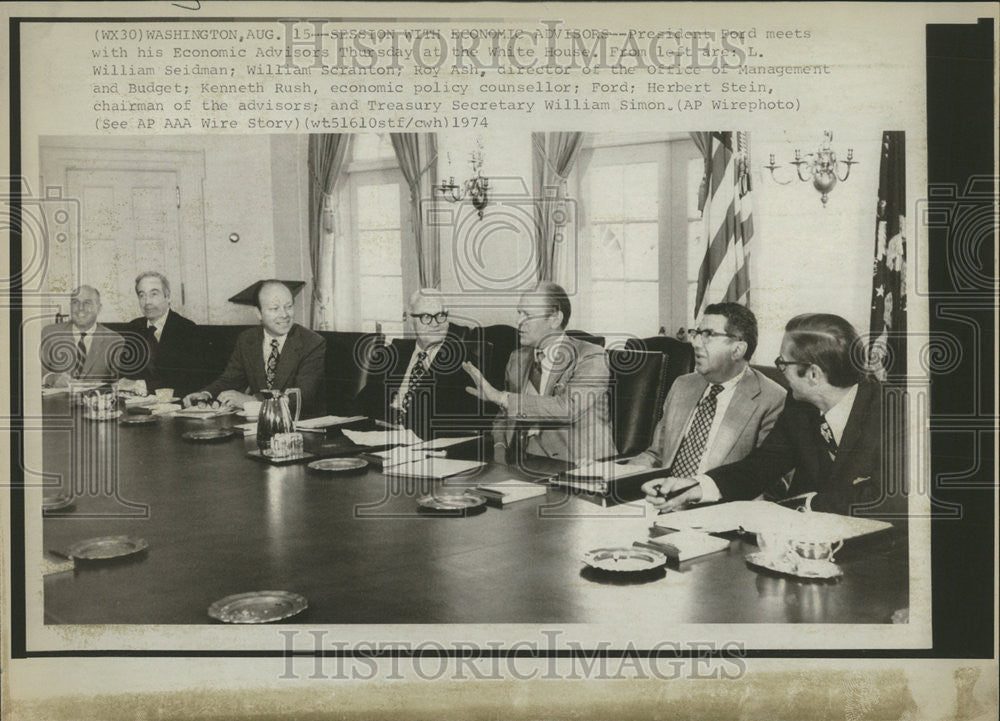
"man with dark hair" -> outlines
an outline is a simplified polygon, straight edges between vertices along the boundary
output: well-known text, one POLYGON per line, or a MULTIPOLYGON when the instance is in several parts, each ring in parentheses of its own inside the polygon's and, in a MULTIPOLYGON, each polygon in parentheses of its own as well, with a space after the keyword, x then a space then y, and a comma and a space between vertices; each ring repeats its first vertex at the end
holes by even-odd
POLYGON ((145 381, 149 390, 164 387, 173 388, 176 394, 182 397, 200 385, 197 375, 197 357, 201 346, 198 325, 171 309, 171 291, 168 279, 161 273, 154 271, 146 271, 138 275, 135 281, 135 291, 143 315, 130 321, 127 327, 130 332, 126 342, 141 343, 144 347, 137 351, 137 357, 146 358, 146 363, 129 377, 145 381))
POLYGON ((468 378, 461 368, 469 350, 473 352, 476 346, 464 343, 469 334, 469 328, 451 323, 440 292, 434 289, 420 289, 411 294, 403 316, 413 337, 393 339, 389 351, 394 359, 392 368, 385 374, 369 380, 355 401, 355 410, 369 417, 382 419, 407 427, 423 439, 441 436, 469 434, 480 417, 482 404, 465 392, 468 378))
POLYGON ((555 283, 544 282, 522 295, 518 307, 518 330, 521 347, 511 354, 506 368, 504 392, 494 388, 470 362, 463 366, 476 384, 468 392, 501 408, 493 427, 495 458, 498 462, 517 462, 521 453, 578 462, 605 458, 616 454, 609 418, 608 397, 609 368, 604 348, 569 336, 565 332, 571 312, 569 299, 564 289, 555 283))
POLYGON ((124 349, 124 341, 120 335, 97 322, 101 307, 100 292, 90 285, 81 285, 72 292, 70 299, 70 321, 66 323, 55 323, 42 328, 39 352, 44 373, 42 384, 48 387, 67 387, 72 380, 111 380, 118 377, 124 349))
MULTIPOLYGON (((806 509, 846 514, 884 499, 884 492, 898 493, 891 500, 902 501, 902 488, 883 488, 891 480, 883 476, 883 424, 881 386, 862 373, 863 349, 856 330, 843 317, 827 314, 806 314, 797 316, 787 323, 780 354, 775 363, 790 384, 792 395, 765 441, 744 459, 697 475, 649 482, 644 487, 649 501, 662 510, 672 510, 689 502, 750 499, 764 492, 766 497, 777 498, 801 496, 806 509), (668 501, 663 496, 686 487, 691 490, 668 501), (783 476, 795 469, 790 486, 784 486, 783 476)), ((894 433, 887 433, 886 440, 895 440, 894 433)))
POLYGON ((680 477, 696 476, 721 465, 742 459, 767 437, 784 406, 786 393, 782 387, 747 365, 757 344, 757 323, 754 314, 747 307, 734 303, 719 303, 707 306, 698 328, 690 330, 695 359, 695 372, 678 377, 671 387, 663 407, 663 415, 655 430, 650 448, 630 461, 630 464, 669 468, 671 474, 680 477))
POLYGON ((322 396, 325 342, 321 336, 293 322, 294 300, 291 291, 280 280, 269 280, 262 283, 256 293, 257 308, 262 326, 243 331, 237 339, 236 346, 222 375, 201 391, 184 396, 184 405, 218 396, 218 400, 240 407, 251 400, 263 398, 266 390, 283 390, 294 387, 301 391, 303 418, 323 412, 325 400, 322 396))

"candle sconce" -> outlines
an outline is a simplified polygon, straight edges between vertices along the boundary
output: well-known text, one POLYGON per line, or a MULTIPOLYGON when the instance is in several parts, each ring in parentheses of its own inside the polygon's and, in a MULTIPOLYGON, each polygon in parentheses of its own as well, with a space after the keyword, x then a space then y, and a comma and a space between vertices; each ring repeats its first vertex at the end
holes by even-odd
MULTIPOLYGON (((839 181, 843 182, 848 179, 852 166, 859 163, 853 160, 853 149, 847 148, 847 160, 839 160, 831 146, 833 138, 832 131, 824 131, 824 139, 816 151, 803 155, 799 149, 795 149, 795 158, 790 164, 795 166, 799 180, 803 182, 811 181, 816 190, 820 192, 822 204, 826 206, 830 193, 839 181), (841 165, 844 172, 841 176, 841 165)), ((781 181, 774 172, 782 166, 775 164, 775 156, 772 152, 769 165, 763 166, 769 170, 774 181, 784 186, 792 182, 791 180, 781 181)))
POLYGON ((442 197, 451 202, 461 202, 468 198, 473 206, 477 210, 479 218, 483 218, 485 208, 488 202, 488 192, 489 180, 482 175, 483 159, 482 148, 480 147, 469 155, 473 172, 473 176, 460 185, 456 183, 455 177, 451 176, 447 182, 442 181, 434 189, 441 193, 442 197))

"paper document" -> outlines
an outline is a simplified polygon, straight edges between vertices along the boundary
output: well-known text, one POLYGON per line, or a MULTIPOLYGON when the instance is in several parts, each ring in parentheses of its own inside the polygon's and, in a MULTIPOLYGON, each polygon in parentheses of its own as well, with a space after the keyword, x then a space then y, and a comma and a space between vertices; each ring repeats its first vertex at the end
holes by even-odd
POLYGON ((373 455, 383 458, 383 468, 417 461, 427 457, 445 457, 445 451, 432 451, 420 450, 418 446, 398 446, 391 449, 374 453, 373 455))
POLYGON ((410 445, 421 443, 421 439, 409 429, 398 429, 375 431, 360 431, 345 429, 343 432, 346 437, 354 443, 361 446, 387 446, 410 445))
POLYGON ((647 466, 621 464, 611 461, 600 461, 587 464, 583 464, 566 472, 566 475, 575 478, 588 479, 613 480, 651 472, 658 470, 647 466))
POLYGON ((475 436, 457 437, 450 437, 442 438, 426 441, 413 447, 414 450, 434 450, 441 449, 478 439, 480 436, 475 436))
POLYGON ((330 427, 354 422, 365 419, 365 416, 352 416, 346 417, 330 415, 297 421, 297 427, 309 429, 317 429, 330 427))

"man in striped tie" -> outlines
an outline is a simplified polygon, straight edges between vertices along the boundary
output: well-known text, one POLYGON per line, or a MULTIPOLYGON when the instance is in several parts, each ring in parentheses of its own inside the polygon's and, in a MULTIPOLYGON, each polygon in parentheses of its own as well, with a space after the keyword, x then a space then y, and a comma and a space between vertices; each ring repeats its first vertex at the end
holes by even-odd
POLYGON ((667 478, 648 494, 647 500, 662 510, 673 510, 688 503, 750 499, 762 494, 777 500, 796 496, 806 509, 849 514, 864 510, 865 514, 895 516, 905 513, 905 492, 901 476, 901 427, 883 412, 883 391, 881 385, 866 374, 863 345, 854 327, 841 316, 813 313, 796 316, 787 323, 780 354, 774 363, 787 379, 792 394, 765 441, 742 460, 696 475, 667 478), (787 486, 783 480, 792 469, 795 473, 787 486), (672 496, 687 487, 687 492, 672 496))
POLYGON ((263 398, 265 390, 283 390, 294 387, 301 390, 303 418, 324 412, 325 400, 322 395, 325 348, 325 342, 320 335, 294 322, 294 298, 288 287, 278 280, 262 281, 256 292, 256 303, 261 326, 243 331, 237 339, 236 346, 222 375, 204 389, 184 397, 184 406, 217 396, 220 401, 239 407, 252 400, 263 398))

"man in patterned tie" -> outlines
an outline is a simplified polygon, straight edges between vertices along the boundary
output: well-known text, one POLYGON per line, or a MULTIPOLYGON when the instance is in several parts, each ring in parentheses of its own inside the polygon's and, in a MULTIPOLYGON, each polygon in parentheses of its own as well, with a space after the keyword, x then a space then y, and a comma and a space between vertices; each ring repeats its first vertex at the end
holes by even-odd
POLYGON ((864 348, 856 330, 845 318, 830 314, 802 314, 788 321, 779 354, 775 364, 789 382, 793 398, 787 401, 772 430, 762 444, 742 460, 684 478, 670 477, 649 492, 648 500, 662 510, 672 510, 689 502, 750 499, 763 493, 772 498, 799 497, 805 508, 847 514, 864 509, 865 513, 895 515, 905 512, 905 490, 897 473, 883 473, 883 468, 899 469, 902 464, 896 462, 900 438, 896 423, 883 424, 882 387, 864 371, 864 348), (686 488, 690 490, 666 501, 665 495, 686 488), (783 478, 794 469, 791 485, 785 486, 783 478))
POLYGON ((300 389, 302 400, 302 418, 324 412, 325 400, 322 396, 325 344, 323 337, 293 322, 294 299, 288 287, 278 280, 262 281, 256 292, 256 303, 261 326, 243 331, 237 339, 236 346, 222 375, 201 391, 189 394, 184 399, 184 406, 217 396, 220 401, 239 407, 250 401, 263 398, 267 389, 284 390, 295 387, 300 389))
POLYGON ((478 345, 470 341, 471 331, 469 327, 449 322, 449 311, 445 306, 440 292, 434 289, 419 289, 411 295, 403 314, 409 337, 394 339, 387 352, 394 362, 386 373, 370 379, 355 401, 356 412, 370 417, 382 419, 407 427, 423 439, 441 436, 465 435, 483 426, 485 415, 479 404, 464 391, 467 378, 461 366, 466 359, 478 357, 478 345))
POLYGON ((97 322, 101 307, 100 293, 92 286, 82 285, 73 291, 70 298, 70 322, 52 324, 42 328, 39 352, 44 373, 42 382, 45 387, 67 387, 72 380, 110 380, 119 376, 119 366, 123 355, 124 341, 120 335, 97 322))
POLYGON ((200 386, 197 369, 199 352, 202 346, 198 326, 171 308, 171 288, 168 279, 161 273, 154 271, 145 271, 135 279, 135 290, 142 315, 129 322, 127 342, 140 346, 136 357, 146 359, 142 367, 128 377, 143 380, 150 391, 163 387, 173 388, 176 394, 182 397, 200 386))
MULTIPOLYGON (((698 328, 690 330, 695 360, 695 372, 678 377, 671 387, 663 407, 663 416, 656 429, 649 449, 628 463, 665 468, 675 477, 694 477, 721 465, 740 460, 761 443, 771 430, 785 403, 786 391, 780 386, 748 365, 757 344, 758 331, 756 317, 747 307, 734 303, 720 303, 707 306, 698 328)), ((646 494, 653 498, 661 480, 647 483, 646 494)))

